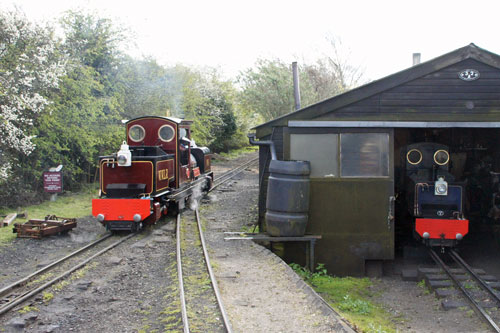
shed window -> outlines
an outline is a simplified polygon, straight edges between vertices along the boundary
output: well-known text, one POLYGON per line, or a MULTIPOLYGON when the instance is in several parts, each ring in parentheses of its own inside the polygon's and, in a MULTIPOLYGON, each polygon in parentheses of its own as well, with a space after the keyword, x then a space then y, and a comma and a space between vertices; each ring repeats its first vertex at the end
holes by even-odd
POLYGON ((330 177, 334 177, 338 176, 338 134, 290 134, 290 160, 299 160, 310 161, 311 165, 311 177, 315 178, 330 177))
POLYGON ((341 177, 385 177, 389 176, 389 135, 386 133, 343 133, 341 136, 341 177))

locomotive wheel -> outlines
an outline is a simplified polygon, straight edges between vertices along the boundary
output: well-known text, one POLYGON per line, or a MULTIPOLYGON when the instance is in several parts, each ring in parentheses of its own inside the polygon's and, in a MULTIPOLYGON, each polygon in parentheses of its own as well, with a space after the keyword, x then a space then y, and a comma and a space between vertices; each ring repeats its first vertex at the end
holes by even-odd
POLYGON ((167 215, 172 216, 176 216, 179 212, 180 211, 179 207, 179 203, 177 202, 170 202, 168 206, 168 208, 167 215))

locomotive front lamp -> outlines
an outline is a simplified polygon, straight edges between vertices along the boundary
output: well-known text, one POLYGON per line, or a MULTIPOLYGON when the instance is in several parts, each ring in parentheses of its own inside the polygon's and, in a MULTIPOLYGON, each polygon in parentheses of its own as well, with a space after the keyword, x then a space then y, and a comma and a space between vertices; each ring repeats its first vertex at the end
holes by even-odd
POLYGON ((131 157, 131 153, 128 146, 124 140, 123 142, 120 149, 120 150, 117 154, 117 161, 119 166, 128 167, 126 166, 131 166, 131 162, 132 158, 131 157))
POLYGON ((103 222, 105 218, 106 217, 102 214, 98 214, 97 217, 96 217, 99 222, 103 222))
POLYGON ((445 181, 443 177, 439 177, 437 181, 435 183, 435 188, 434 194, 437 195, 444 196, 448 194, 448 185, 446 181, 445 181))

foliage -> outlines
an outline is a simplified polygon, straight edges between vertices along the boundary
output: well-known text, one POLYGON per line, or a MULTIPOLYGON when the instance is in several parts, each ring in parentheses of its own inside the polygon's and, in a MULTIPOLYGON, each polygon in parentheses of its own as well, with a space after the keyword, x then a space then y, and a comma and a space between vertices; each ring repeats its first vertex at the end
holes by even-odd
POLYGON ((54 294, 50 292, 43 292, 42 298, 44 303, 48 303, 49 302, 54 298, 54 294))
MULTIPOLYGON (((259 59, 254 67, 241 73, 238 79, 238 83, 242 86, 241 101, 246 108, 260 114, 265 122, 293 111, 294 107, 293 80, 291 66, 278 59, 273 60, 259 59)), ((358 66, 353 65, 349 62, 350 56, 349 50, 344 47, 339 39, 329 38, 330 52, 312 64, 305 63, 299 67, 299 77, 301 101, 302 108, 344 92, 357 86, 363 77, 363 70, 358 66)))
POLYGON ((371 299, 374 295, 371 290, 372 282, 369 278, 358 278, 348 277, 342 278, 329 276, 323 264, 318 264, 314 274, 307 269, 296 264, 291 264, 291 266, 297 274, 315 289, 329 304, 354 325, 364 332, 394 332, 394 326, 391 321, 389 313, 380 306, 375 303, 371 299))
POLYGON ((149 58, 136 60, 125 56, 119 65, 117 80, 119 81, 123 89, 123 107, 122 116, 126 119, 142 116, 149 115, 168 116, 171 111, 174 107, 176 90, 174 89, 177 84, 176 79, 172 72, 157 63, 155 59, 149 58))
MULTIPOLYGON (((241 96, 242 103, 262 116, 264 120, 270 120, 287 113, 293 111, 294 102, 293 97, 293 81, 290 66, 278 59, 272 60, 259 59, 256 64, 254 69, 248 69, 239 76, 238 80, 243 89, 241 96)), ((301 95, 306 100, 309 95, 302 90, 301 95)), ((302 104, 311 104, 307 102, 302 104)))
MULTIPOLYGON (((38 202, 48 197, 43 192, 42 173, 52 167, 63 164, 64 190, 75 191, 96 180, 98 173, 98 157, 115 152, 124 138, 124 129, 121 120, 147 115, 171 116, 193 120, 192 137, 199 146, 208 146, 213 152, 224 152, 248 146, 247 132, 262 121, 271 119, 293 110, 293 90, 290 66, 279 59, 259 60, 256 67, 243 72, 236 83, 223 78, 219 70, 211 68, 196 68, 179 65, 168 67, 161 65, 152 57, 136 59, 124 54, 122 50, 129 41, 125 29, 114 24, 112 20, 85 11, 68 11, 59 20, 64 34, 62 40, 54 37, 53 28, 32 24, 20 13, 0 13, 0 181, 0 199, 5 207, 38 202)), ((338 42, 333 40, 331 54, 312 64, 304 64, 300 69, 302 105, 306 106, 350 88, 357 83, 359 71, 349 63, 338 42)))
POLYGON ((20 156, 17 168, 11 178, 20 180, 17 184, 29 184, 31 188, 13 187, 6 191, 0 190, 0 196, 7 200, 6 204, 12 204, 8 199, 21 196, 25 193, 42 192, 41 175, 48 168, 63 164, 64 188, 77 191, 83 183, 93 181, 96 175, 98 157, 102 154, 107 154, 118 147, 123 131, 120 121, 121 98, 118 84, 113 81, 116 76, 115 66, 119 59, 116 42, 119 37, 113 37, 117 34, 112 28, 110 21, 96 18, 81 13, 69 12, 63 19, 66 36, 65 42, 59 45, 60 53, 66 54, 66 75, 60 79, 58 89, 46 94, 52 101, 33 123, 30 133, 37 148, 29 157, 20 156))
POLYGON ((235 97, 236 93, 235 89, 230 82, 221 80, 218 72, 214 70, 195 70, 182 66, 176 66, 173 70, 173 75, 177 83, 177 88, 179 92, 179 98, 173 105, 173 114, 179 117, 193 120, 192 130, 193 134, 192 136, 198 145, 206 145, 216 152, 223 151, 227 151, 232 148, 241 146, 241 141, 233 140, 238 133, 237 122, 235 114, 235 97), (236 146, 235 141, 240 143, 236 146))
POLYGON ((35 147, 28 132, 37 116, 51 103, 46 96, 50 91, 57 88, 59 77, 64 74, 64 62, 57 52, 55 39, 51 28, 32 24, 20 12, 0 12, 0 149, 3 153, 2 164, 0 168, 0 180, 4 180, 8 177, 11 166, 17 163, 18 156, 29 155, 35 147))
POLYGON ((17 311, 19 312, 17 313, 24 314, 31 312, 37 312, 40 310, 36 307, 31 305, 27 305, 17 311))

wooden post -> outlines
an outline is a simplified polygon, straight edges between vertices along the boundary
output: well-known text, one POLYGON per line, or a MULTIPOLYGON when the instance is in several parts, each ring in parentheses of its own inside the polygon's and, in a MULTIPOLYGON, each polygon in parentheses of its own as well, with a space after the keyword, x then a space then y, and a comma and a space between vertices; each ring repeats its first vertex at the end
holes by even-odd
POLYGON ((10 214, 9 214, 3 219, 2 224, 3 227, 9 226, 16 218, 17 217, 17 213, 12 213, 10 214))
POLYGON ((295 110, 299 110, 301 107, 300 96, 300 92, 299 79, 297 62, 293 62, 292 64, 293 80, 294 90, 295 106, 295 110))

